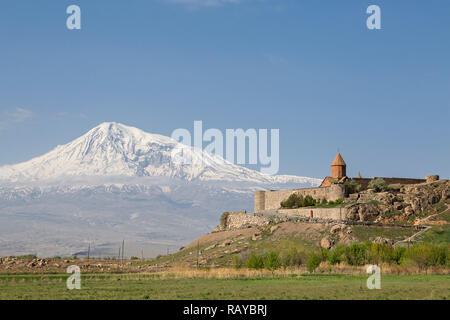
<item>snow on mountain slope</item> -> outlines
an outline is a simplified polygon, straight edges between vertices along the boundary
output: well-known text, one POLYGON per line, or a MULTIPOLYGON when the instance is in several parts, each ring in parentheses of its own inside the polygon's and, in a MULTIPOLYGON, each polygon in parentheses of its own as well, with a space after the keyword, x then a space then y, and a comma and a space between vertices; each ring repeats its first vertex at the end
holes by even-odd
POLYGON ((67 144, 58 146, 47 154, 19 164, 0 167, 0 182, 15 182, 66 179, 70 177, 91 177, 124 176, 133 177, 161 176, 181 179, 189 181, 196 180, 206 181, 211 180, 234 181, 241 181, 266 184, 293 183, 298 183, 304 186, 314 186, 321 182, 317 179, 285 175, 281 176, 271 176, 233 164, 216 155, 212 155, 199 149, 193 148, 180 144, 171 138, 156 134, 151 134, 136 128, 116 123, 106 122, 94 128, 82 136, 67 144), (172 154, 175 148, 182 149, 184 154, 190 154, 192 158, 192 164, 188 165, 173 161, 172 154))
POLYGON ((313 178, 290 176, 270 176, 227 162, 223 158, 179 144, 173 139, 116 123, 103 123, 72 142, 58 147, 46 154, 23 163, 0 167, 0 255, 16 255, 32 253, 42 256, 82 254, 90 243, 95 243, 92 253, 98 255, 115 256, 118 246, 126 239, 128 255, 140 255, 142 249, 150 256, 166 252, 167 248, 174 250, 213 229, 217 225, 221 212, 246 209, 250 212, 253 208, 253 191, 264 189, 281 189, 317 186, 321 181, 313 178), (172 160, 172 151, 181 149, 185 153, 191 153, 193 165, 184 165, 172 160))

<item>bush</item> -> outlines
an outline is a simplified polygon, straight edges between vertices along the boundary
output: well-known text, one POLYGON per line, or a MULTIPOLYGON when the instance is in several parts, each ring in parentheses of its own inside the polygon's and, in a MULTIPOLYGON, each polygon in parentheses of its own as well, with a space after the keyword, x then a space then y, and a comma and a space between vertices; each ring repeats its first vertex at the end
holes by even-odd
POLYGON ((291 194, 286 200, 281 202, 281 207, 284 208, 294 208, 296 206, 299 197, 294 193, 295 194, 291 194))
POLYGON ((308 195, 304 197, 295 193, 293 193, 285 200, 280 203, 280 204, 282 208, 296 208, 313 206, 319 203, 319 200, 317 200, 308 195))
POLYGON ((297 195, 295 199, 294 207, 302 207, 303 205, 304 199, 302 195, 297 195))
POLYGON ((404 263, 403 262, 407 259, 407 249, 403 247, 396 247, 394 250, 394 262, 399 265, 404 263))
POLYGON ((329 249, 327 260, 329 263, 333 265, 338 264, 342 262, 344 258, 344 253, 346 249, 346 246, 341 244, 339 245, 338 245, 334 248, 330 250, 329 249))
POLYGON ((448 256, 448 245, 438 246, 428 243, 424 243, 420 245, 414 245, 409 248, 408 259, 417 265, 421 269, 426 267, 435 266, 444 266, 447 264, 448 256))
POLYGON ((355 181, 353 180, 348 180, 343 184, 346 186, 348 194, 357 193, 360 191, 361 187, 362 186, 355 181))
POLYGON ((360 266, 365 264, 366 262, 366 255, 367 245, 363 243, 353 243, 345 249, 344 254, 344 258, 346 263, 353 266, 360 266))
MULTIPOLYGON (((17 256, 18 259, 35 259, 38 257, 34 254, 29 254, 25 255, 17 256)), ((16 256, 11 256, 9 257, 13 258, 16 256)))
POLYGON ((242 268, 243 264, 243 263, 242 259, 240 255, 234 255, 232 259, 232 262, 233 268, 238 269, 242 268))
POLYGON ((376 191, 374 192, 379 192, 385 189, 386 189, 386 185, 385 181, 381 178, 379 178, 371 180, 369 184, 368 183, 368 187, 369 189, 373 189, 376 191))
POLYGON ((320 264, 321 261, 319 257, 316 253, 314 253, 310 255, 307 261, 307 267, 308 271, 312 273, 320 264))
POLYGON ((308 195, 303 198, 302 207, 314 206, 316 202, 310 195, 308 195))
POLYGON ((264 260, 262 256, 252 253, 248 258, 246 264, 247 268, 252 269, 263 269, 264 267, 264 260))
POLYGON ((278 255, 275 251, 270 251, 264 261, 264 267, 268 270, 272 271, 272 272, 277 269, 281 266, 278 255))
POLYGON ((343 203, 343 199, 341 198, 339 198, 334 201, 329 201, 328 204, 330 206, 338 205, 343 203))
POLYGON ((283 267, 286 268, 290 266, 298 266, 302 264, 302 259, 300 254, 295 247, 291 249, 287 252, 282 252, 279 257, 280 262, 283 267))
POLYGON ((376 264, 380 264, 381 262, 392 263, 395 261, 394 254, 394 250, 393 246, 386 244, 376 243, 372 243, 368 248, 367 259, 369 263, 376 264))
POLYGON ((449 252, 450 246, 449 244, 439 246, 429 243, 425 243, 418 245, 414 245, 409 248, 400 247, 394 248, 392 245, 366 242, 364 243, 354 243, 348 246, 341 244, 330 250, 322 249, 315 250, 310 256, 307 262, 307 267, 310 272, 314 271, 321 262, 326 260, 332 265, 338 264, 345 261, 348 265, 357 266, 361 266, 367 263, 376 264, 384 263, 400 265, 411 264, 415 265, 422 269, 435 266, 449 266, 450 258, 449 252))

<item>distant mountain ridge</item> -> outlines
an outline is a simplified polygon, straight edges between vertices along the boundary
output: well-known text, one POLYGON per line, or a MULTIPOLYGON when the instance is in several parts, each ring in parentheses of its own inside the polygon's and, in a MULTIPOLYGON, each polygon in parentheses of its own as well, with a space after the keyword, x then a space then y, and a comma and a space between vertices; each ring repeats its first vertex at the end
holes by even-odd
POLYGON ((43 155, 19 164, 0 167, 0 255, 36 254, 40 256, 83 254, 90 242, 92 255, 117 256, 117 246, 126 240, 127 254, 139 256, 144 249, 148 257, 163 253, 168 249, 175 250, 214 228, 223 211, 253 210, 253 191, 259 190, 297 188, 318 186, 321 181, 313 178, 292 176, 268 176, 254 170, 235 165, 204 151, 181 145, 171 138, 145 132, 139 129, 116 123, 102 123, 82 136, 43 155), (175 147, 192 153, 194 165, 181 165, 173 161, 171 155, 175 147), (203 162, 195 161, 202 158, 203 162))
POLYGON ((202 150, 193 148, 180 144, 173 139, 162 135, 148 133, 136 128, 113 122, 105 122, 92 129, 84 135, 64 145, 58 146, 49 152, 41 156, 19 164, 0 167, 0 182, 6 182, 51 180, 70 177, 112 177, 117 176, 132 177, 161 176, 187 180, 199 180, 244 181, 256 183, 295 183, 313 185, 320 183, 319 179, 286 175, 271 176, 240 166, 235 165, 218 156, 210 154, 202 150), (189 152, 193 159, 191 166, 174 162, 171 155, 174 148, 182 148, 184 152, 189 152))

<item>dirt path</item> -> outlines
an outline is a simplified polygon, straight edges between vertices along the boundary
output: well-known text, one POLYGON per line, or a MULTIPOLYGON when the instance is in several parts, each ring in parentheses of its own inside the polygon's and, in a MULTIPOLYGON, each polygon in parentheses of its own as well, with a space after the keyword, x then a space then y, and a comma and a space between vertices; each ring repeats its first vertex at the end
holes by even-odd
POLYGON ((450 210, 450 204, 446 204, 447 208, 447 209, 439 213, 434 214, 424 218, 417 221, 416 221, 415 225, 422 225, 427 222, 430 218, 440 215, 450 210))
POLYGON ((431 218, 440 215, 450 210, 450 205, 446 203, 447 209, 439 213, 434 214, 427 217, 423 219, 418 220, 415 224, 416 225, 421 225, 426 227, 423 229, 411 236, 403 240, 397 241, 399 242, 394 243, 394 246, 396 246, 401 243, 411 242, 414 241, 415 238, 421 235, 430 229, 432 227, 429 225, 423 225, 431 218))

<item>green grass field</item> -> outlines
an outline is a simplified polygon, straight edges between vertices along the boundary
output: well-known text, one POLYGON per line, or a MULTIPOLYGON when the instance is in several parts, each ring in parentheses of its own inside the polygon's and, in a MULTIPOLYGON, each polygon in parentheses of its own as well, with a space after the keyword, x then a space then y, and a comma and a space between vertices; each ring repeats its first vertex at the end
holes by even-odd
POLYGON ((52 275, 38 276, 34 275, 14 276, 0 276, 0 299, 141 299, 219 299, 223 300, 244 299, 293 299, 297 300, 312 299, 450 299, 450 275, 381 275, 381 290, 369 290, 366 286, 367 276, 335 275, 305 275, 282 278, 214 279, 158 279, 153 275, 126 274, 124 275, 82 275, 81 290, 67 290, 65 281, 68 275, 52 275))

